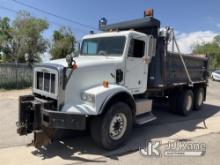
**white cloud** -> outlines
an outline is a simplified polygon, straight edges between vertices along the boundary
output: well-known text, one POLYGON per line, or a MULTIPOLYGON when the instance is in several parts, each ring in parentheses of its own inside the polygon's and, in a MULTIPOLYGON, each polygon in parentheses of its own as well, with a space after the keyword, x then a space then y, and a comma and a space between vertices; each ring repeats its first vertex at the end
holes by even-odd
POLYGON ((177 41, 178 44, 181 52, 184 53, 191 53, 193 45, 198 44, 212 42, 214 37, 217 35, 218 35, 218 33, 211 31, 199 31, 195 32, 187 33, 182 33, 178 32, 176 35, 177 41))

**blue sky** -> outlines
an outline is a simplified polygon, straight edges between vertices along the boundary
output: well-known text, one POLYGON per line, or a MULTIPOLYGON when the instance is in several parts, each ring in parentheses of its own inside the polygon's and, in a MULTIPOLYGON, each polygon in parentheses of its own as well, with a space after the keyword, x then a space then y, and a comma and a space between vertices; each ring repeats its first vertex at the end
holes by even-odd
MULTIPOLYGON (((77 0, 79 1, 73 0, 16 0, 36 7, 71 19, 94 27, 98 27, 98 21, 102 16, 107 17, 108 23, 112 23, 120 21, 143 17, 143 13, 144 9, 149 8, 154 8, 155 17, 161 20, 162 26, 170 25, 175 28, 178 33, 179 37, 186 37, 189 35, 200 32, 200 39, 204 31, 208 36, 210 33, 212 38, 214 34, 220 33, 220 10, 219 8, 220 4, 220 0, 186 0, 77 0)), ((39 12, 35 10, 17 4, 11 0, 0 0, 0 17, 7 16, 13 19, 16 14, 12 12, 2 9, 1 6, 9 8, 17 11, 20 10, 26 10, 30 12, 37 17, 45 18, 50 21, 58 23, 62 25, 69 26, 72 28, 77 38, 79 38, 83 35, 88 33, 89 29, 80 26, 66 21, 55 18, 39 12)), ((60 28, 52 24, 51 24, 49 29, 44 33, 47 38, 51 38, 53 30, 60 28)))

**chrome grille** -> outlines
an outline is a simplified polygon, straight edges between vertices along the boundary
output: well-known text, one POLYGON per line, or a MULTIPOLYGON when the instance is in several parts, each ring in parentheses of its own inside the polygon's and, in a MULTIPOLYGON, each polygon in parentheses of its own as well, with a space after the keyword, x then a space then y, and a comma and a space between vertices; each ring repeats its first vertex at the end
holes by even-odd
POLYGON ((37 71, 37 75, 36 73, 37 78, 36 85, 36 89, 45 91, 51 93, 53 93, 54 95, 55 91, 55 75, 54 73, 50 73, 42 72, 37 71))

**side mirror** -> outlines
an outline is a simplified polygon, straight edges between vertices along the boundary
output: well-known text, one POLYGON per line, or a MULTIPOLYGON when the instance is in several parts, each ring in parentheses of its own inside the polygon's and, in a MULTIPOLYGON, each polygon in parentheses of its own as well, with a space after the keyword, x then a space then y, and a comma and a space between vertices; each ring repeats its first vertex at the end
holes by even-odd
POLYGON ((74 43, 74 48, 73 57, 78 57, 80 53, 80 42, 79 41, 76 41, 75 45, 74 43))
POLYGON ((66 56, 66 61, 68 65, 69 68, 73 67, 72 66, 73 60, 73 56, 70 54, 66 56))
POLYGON ((155 57, 156 51, 156 42, 157 40, 152 36, 151 35, 148 39, 147 44, 147 56, 153 57, 154 55, 155 57))

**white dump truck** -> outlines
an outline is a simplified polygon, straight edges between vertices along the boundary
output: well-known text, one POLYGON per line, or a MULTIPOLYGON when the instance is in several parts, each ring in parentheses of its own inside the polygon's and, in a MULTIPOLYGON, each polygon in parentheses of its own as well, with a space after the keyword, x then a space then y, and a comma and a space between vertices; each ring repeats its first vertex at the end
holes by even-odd
POLYGON ((172 112, 186 116, 193 110, 199 110, 202 106, 203 102, 206 98, 207 78, 208 74, 207 69, 208 61, 208 57, 200 57, 193 55, 183 55, 179 51, 172 28, 167 27, 162 29, 160 27, 160 21, 154 18, 152 10, 147 10, 144 18, 107 25, 106 19, 102 18, 99 23, 101 32, 95 33, 91 32, 90 34, 83 37, 78 57, 74 56, 68 55, 66 59, 60 59, 36 66, 33 71, 33 94, 26 96, 20 96, 19 105, 19 118, 17 124, 17 130, 18 134, 23 135, 34 133, 33 145, 37 147, 48 144, 53 137, 54 133, 57 129, 85 130, 90 129, 92 137, 96 143, 106 149, 114 149, 124 144, 130 135, 134 124, 139 125, 145 124, 156 119, 152 112, 152 105, 155 98, 169 98, 170 108, 172 112), (167 51, 170 44, 171 51, 167 51))

